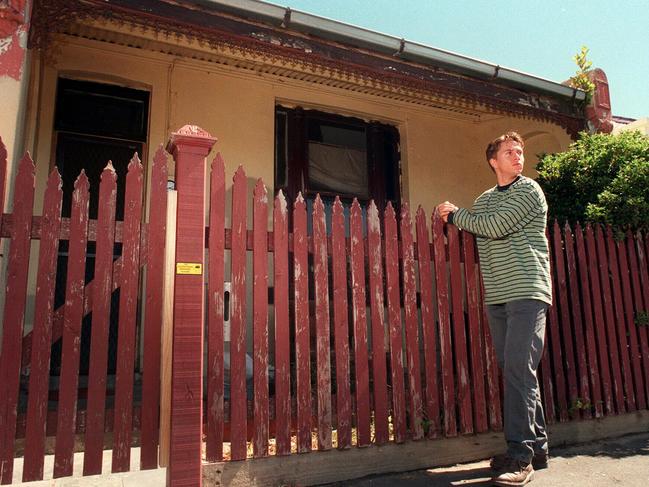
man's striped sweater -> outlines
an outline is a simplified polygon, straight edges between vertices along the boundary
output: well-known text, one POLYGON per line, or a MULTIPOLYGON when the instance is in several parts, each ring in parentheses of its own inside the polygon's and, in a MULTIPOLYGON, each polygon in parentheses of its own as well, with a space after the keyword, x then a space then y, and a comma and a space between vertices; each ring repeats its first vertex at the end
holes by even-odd
POLYGON ((540 186, 534 180, 520 175, 515 181, 506 186, 497 186, 486 191, 477 198, 471 210, 460 208, 449 215, 449 222, 476 235, 481 267, 485 290, 485 304, 500 304, 519 299, 536 299, 552 304, 552 294, 548 242, 546 236, 547 204, 540 186))

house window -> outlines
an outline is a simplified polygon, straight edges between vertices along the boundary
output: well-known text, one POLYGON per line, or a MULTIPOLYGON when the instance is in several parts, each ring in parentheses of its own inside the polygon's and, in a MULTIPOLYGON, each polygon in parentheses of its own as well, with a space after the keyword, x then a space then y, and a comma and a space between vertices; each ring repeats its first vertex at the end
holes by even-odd
POLYGON ((275 155, 275 188, 283 190, 292 201, 301 190, 308 203, 319 193, 326 202, 330 202, 337 195, 347 203, 356 197, 364 207, 372 198, 381 212, 389 200, 397 207, 400 201, 399 180, 399 134, 395 127, 377 122, 369 122, 359 119, 299 108, 276 106, 275 155))
POLYGON ((136 151, 142 159, 147 136, 149 92, 140 90, 93 82, 60 78, 57 85, 56 109, 54 126, 56 141, 56 163, 63 180, 63 216, 70 217, 71 199, 74 183, 82 168, 88 177, 90 185, 90 218, 97 219, 99 181, 101 174, 108 161, 112 161, 118 177, 117 186, 117 203, 116 216, 118 220, 123 220, 123 205, 126 173, 129 161, 136 151))

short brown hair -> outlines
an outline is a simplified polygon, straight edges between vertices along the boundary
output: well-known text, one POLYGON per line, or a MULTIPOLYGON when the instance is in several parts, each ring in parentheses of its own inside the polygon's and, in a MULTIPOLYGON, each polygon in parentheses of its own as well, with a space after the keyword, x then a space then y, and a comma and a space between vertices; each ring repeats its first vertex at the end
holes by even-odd
MULTIPOLYGON (((498 137, 489 143, 486 149, 486 158, 488 162, 495 157, 502 143, 508 140, 511 140, 520 144, 523 149, 524 145, 524 140, 518 133, 513 131, 510 131, 498 137)), ((490 163, 489 166, 493 169, 490 163)))

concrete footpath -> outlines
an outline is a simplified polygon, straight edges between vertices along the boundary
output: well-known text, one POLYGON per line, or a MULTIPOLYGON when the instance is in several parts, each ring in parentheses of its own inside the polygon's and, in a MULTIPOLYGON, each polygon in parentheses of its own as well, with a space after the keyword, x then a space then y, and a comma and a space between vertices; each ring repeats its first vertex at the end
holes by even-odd
MULTIPOLYGON (((550 468, 535 472, 534 480, 529 485, 536 487, 609 487, 613 486, 634 487, 649 487, 649 432, 551 450, 550 468)), ((490 478, 489 461, 484 461, 390 475, 373 476, 355 480, 325 484, 320 487, 394 487, 398 486, 415 487, 469 486, 474 487, 492 485, 490 478)))
MULTIPOLYGON (((536 472, 531 487, 608 487, 612 486, 649 487, 649 431, 610 439, 551 449, 550 468, 536 472)), ((467 463, 446 467, 417 470, 405 473, 373 475, 361 479, 322 484, 321 487, 414 487, 469 486, 474 487, 491 485, 488 459, 479 462, 467 463)), ((17 459, 14 470, 14 485, 23 485, 27 487, 165 487, 166 469, 138 471, 139 457, 139 448, 132 448, 131 471, 119 474, 107 474, 85 477, 81 476, 83 457, 82 453, 75 454, 74 477, 52 479, 53 455, 47 455, 45 463, 46 480, 26 483, 19 483, 22 476, 22 459, 17 459)), ((366 468, 370 463, 360 450, 353 449, 343 452, 333 451, 283 457, 284 462, 304 462, 286 464, 295 470, 302 470, 304 475, 290 481, 279 481, 262 468, 240 479, 232 475, 210 479, 209 468, 204 467, 204 486, 248 486, 297 487, 314 484, 303 479, 313 478, 318 469, 317 454, 327 458, 331 455, 340 463, 341 455, 354 456, 354 452, 360 453, 354 461, 364 462, 366 468)), ((271 459, 261 459, 254 462, 239 462, 220 464, 220 470, 231 466, 235 470, 267 463, 276 470, 288 467, 271 459)), ((110 472, 111 453, 108 449, 104 454, 104 472, 110 472)), ((405 446, 385 446, 388 452, 405 446)), ((340 465, 342 471, 346 468, 343 461, 340 465)), ((430 442, 434 447, 439 442, 430 442)))

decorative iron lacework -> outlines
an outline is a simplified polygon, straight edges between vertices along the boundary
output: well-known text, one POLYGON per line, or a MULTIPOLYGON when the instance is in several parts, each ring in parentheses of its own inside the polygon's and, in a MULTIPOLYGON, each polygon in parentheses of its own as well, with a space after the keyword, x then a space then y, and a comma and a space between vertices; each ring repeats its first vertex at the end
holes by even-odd
POLYGON ((559 124, 574 138, 584 127, 583 110, 571 102, 561 102, 551 97, 522 91, 500 85, 492 81, 475 79, 439 68, 419 66, 396 58, 386 63, 385 56, 298 34, 226 15, 201 11, 199 6, 191 2, 176 2, 144 0, 35 0, 30 37, 30 48, 46 49, 50 43, 53 34, 67 32, 73 24, 96 20, 131 29, 133 33, 151 31, 161 37, 161 41, 173 44, 175 40, 193 42, 218 52, 228 51, 263 66, 272 64, 305 71, 331 78, 393 91, 409 90, 436 97, 452 111, 455 104, 457 111, 481 105, 491 112, 559 124), (251 28, 240 33, 227 32, 209 23, 228 25, 245 25, 251 28), (362 65, 357 59, 374 60, 374 65, 362 65))

